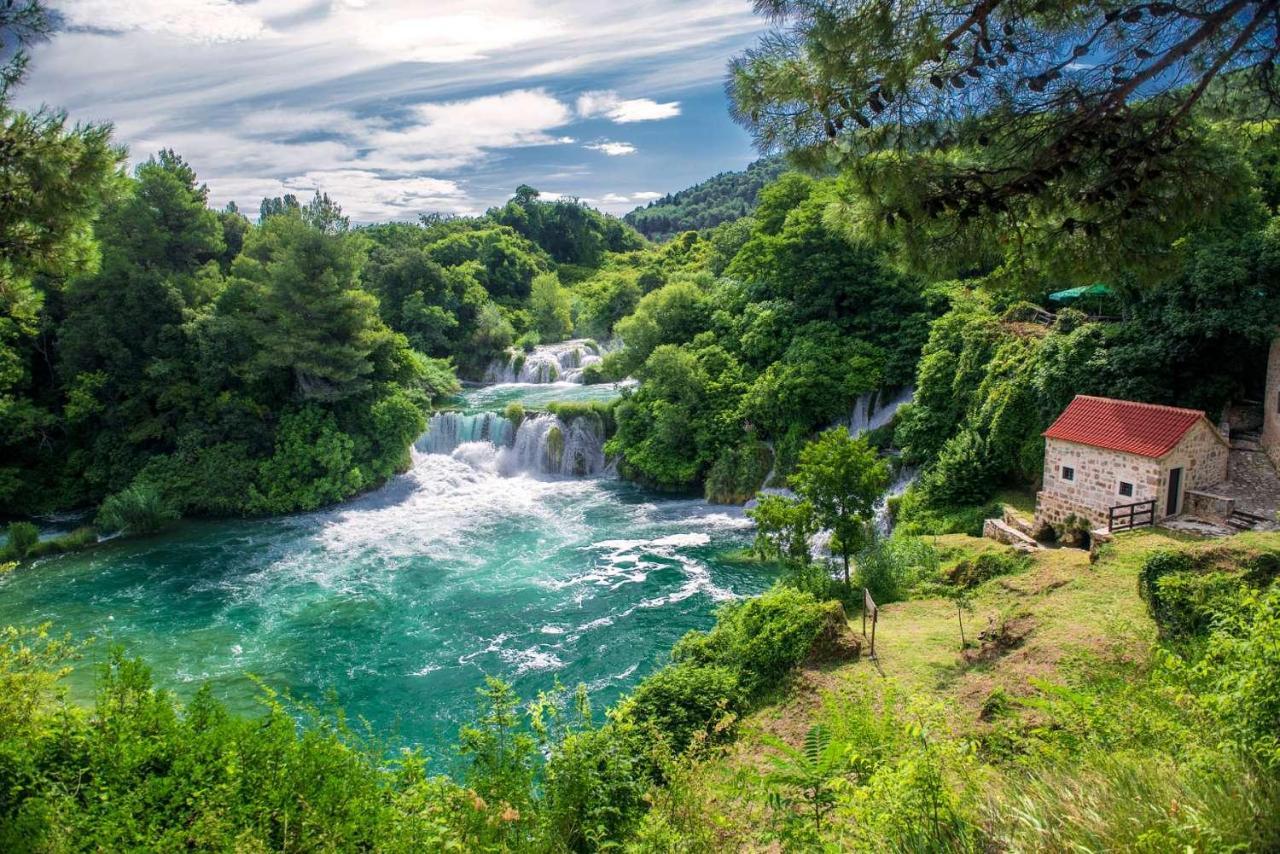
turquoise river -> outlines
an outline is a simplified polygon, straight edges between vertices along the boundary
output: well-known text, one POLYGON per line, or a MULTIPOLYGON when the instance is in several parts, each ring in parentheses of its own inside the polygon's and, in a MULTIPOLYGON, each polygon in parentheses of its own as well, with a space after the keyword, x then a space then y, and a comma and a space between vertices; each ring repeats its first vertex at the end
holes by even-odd
POLYGON ((458 413, 433 418, 431 430, 415 448, 412 468, 376 492, 322 512, 273 519, 184 523, 157 537, 112 541, 80 554, 42 560, 0 578, 0 625, 47 623, 79 640, 93 639, 71 681, 73 695, 85 700, 91 691, 93 667, 116 642, 151 665, 156 681, 185 697, 206 682, 235 709, 252 712, 262 696, 254 677, 271 688, 317 704, 332 693, 348 714, 365 718, 379 731, 443 757, 486 674, 505 678, 527 699, 555 685, 587 684, 597 708, 608 705, 661 663, 674 642, 689 629, 708 627, 716 604, 767 588, 771 576, 725 559, 750 541, 750 525, 740 510, 654 494, 612 477, 590 429, 533 418, 515 430, 495 413, 514 400, 534 408, 551 400, 600 399, 618 393, 610 388, 555 384, 494 386, 468 391, 458 413), (551 460, 545 435, 556 425, 566 434, 564 457, 551 460))

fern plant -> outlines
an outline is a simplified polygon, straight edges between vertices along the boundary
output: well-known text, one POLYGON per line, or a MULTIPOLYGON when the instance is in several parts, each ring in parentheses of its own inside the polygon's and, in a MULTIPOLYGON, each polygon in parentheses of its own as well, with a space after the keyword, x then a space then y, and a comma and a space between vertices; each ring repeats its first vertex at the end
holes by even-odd
POLYGON ((821 723, 808 729, 801 748, 796 748, 777 738, 766 734, 762 740, 776 752, 768 756, 771 768, 763 780, 768 787, 767 801, 774 813, 782 818, 779 827, 784 846, 815 844, 821 840, 826 818, 835 805, 838 791, 858 765, 852 745, 833 738, 830 729, 821 723))

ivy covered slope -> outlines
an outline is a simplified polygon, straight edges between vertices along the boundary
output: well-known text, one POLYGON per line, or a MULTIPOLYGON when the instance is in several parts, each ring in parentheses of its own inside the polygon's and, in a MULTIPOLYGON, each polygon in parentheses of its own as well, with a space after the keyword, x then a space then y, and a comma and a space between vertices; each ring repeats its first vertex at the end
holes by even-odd
POLYGON ((651 240, 664 241, 684 232, 705 230, 750 215, 755 208, 760 190, 786 170, 785 161, 778 156, 755 161, 742 171, 724 172, 688 188, 655 200, 627 214, 623 220, 651 240))

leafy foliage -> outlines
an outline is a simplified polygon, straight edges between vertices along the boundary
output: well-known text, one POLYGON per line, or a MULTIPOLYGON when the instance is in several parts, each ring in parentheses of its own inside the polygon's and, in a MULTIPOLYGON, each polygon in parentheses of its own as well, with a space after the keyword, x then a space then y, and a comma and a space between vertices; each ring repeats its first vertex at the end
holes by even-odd
POLYGON ((731 223, 752 214, 759 192, 783 171, 784 161, 780 158, 768 158, 753 162, 742 172, 724 172, 688 188, 655 200, 627 214, 623 219, 647 238, 657 241, 668 240, 685 231, 711 229, 724 223, 731 223))
POLYGON ((846 222, 863 233, 895 235, 917 266, 962 268, 975 263, 1023 281, 1045 270, 1084 277, 1127 268, 1152 273, 1183 231, 1250 190, 1243 157, 1197 105, 1217 100, 1214 83, 1230 74, 1229 90, 1252 92, 1256 108, 1276 105, 1273 11, 1267 2, 1202 2, 1192 6, 1125 4, 922 3, 800 1, 760 3, 778 27, 733 63, 729 88, 736 118, 752 132, 762 151, 785 150, 804 163, 840 168, 846 222))

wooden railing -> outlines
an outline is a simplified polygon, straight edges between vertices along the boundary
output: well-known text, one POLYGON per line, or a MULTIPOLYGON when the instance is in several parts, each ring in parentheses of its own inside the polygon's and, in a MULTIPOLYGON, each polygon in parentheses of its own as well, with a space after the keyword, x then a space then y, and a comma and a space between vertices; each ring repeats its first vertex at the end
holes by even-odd
POLYGON ((1108 530, 1112 532, 1129 530, 1134 528, 1154 525, 1154 521, 1156 509, 1156 500, 1152 499, 1125 505, 1112 506, 1109 511, 1108 530))

